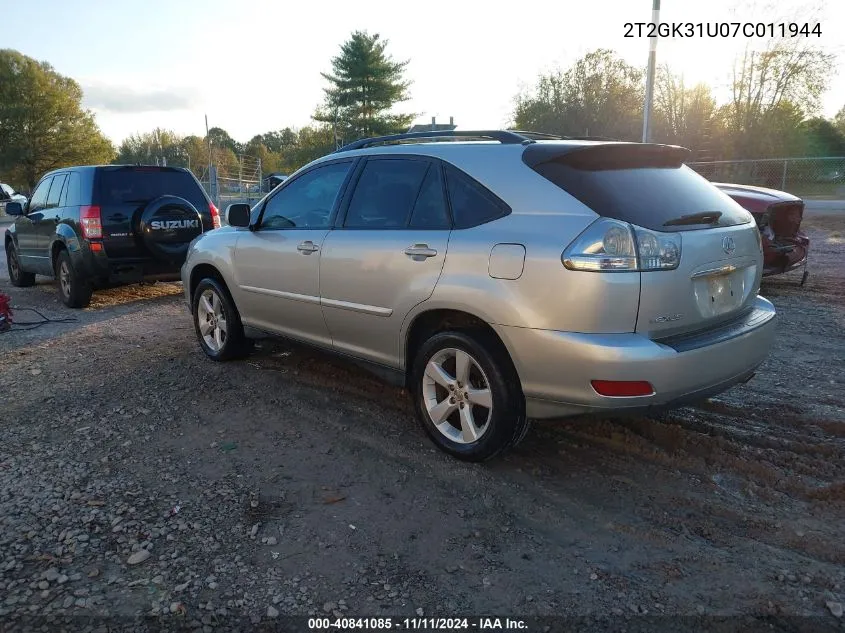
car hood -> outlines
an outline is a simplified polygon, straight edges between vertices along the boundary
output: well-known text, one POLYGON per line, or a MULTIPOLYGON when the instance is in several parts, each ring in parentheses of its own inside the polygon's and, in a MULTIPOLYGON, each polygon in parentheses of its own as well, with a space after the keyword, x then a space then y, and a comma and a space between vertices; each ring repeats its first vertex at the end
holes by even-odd
POLYGON ((790 238, 794 237, 800 229, 800 225, 803 217, 804 203, 802 199, 787 192, 761 187, 723 183, 711 183, 744 207, 757 218, 758 224, 762 222, 763 214, 768 212, 768 223, 776 236, 790 238))
POLYGON ((734 198, 741 198, 762 203, 760 212, 764 211, 766 206, 780 202, 801 202, 802 200, 798 197, 786 192, 762 187, 727 183, 715 183, 711 183, 727 194, 734 198))

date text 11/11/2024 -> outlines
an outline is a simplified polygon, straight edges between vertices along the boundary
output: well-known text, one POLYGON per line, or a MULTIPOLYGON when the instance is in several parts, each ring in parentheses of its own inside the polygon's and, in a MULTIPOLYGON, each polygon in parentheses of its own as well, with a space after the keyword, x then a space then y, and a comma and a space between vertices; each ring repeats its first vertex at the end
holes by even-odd
POLYGON ((309 618, 308 623, 309 630, 387 630, 395 629, 400 630, 432 630, 436 631, 457 630, 517 630, 528 631, 528 625, 524 620, 498 617, 454 618, 416 617, 408 618, 309 618))

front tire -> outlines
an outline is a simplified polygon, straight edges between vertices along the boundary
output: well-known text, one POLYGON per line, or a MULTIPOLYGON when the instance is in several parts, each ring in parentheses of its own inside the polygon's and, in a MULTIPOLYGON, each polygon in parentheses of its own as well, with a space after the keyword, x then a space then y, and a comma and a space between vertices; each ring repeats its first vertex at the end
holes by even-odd
POLYGON ((59 286, 59 294, 64 304, 71 308, 83 308, 89 305, 93 291, 93 285, 73 267, 69 253, 65 250, 60 251, 55 264, 56 276, 59 286))
POLYGON ((442 332, 434 335, 427 340, 416 354, 411 373, 411 388, 415 412, 419 422, 433 442, 441 449, 459 459, 476 462, 485 461, 512 447, 524 437, 528 424, 525 412, 525 403, 518 378, 509 358, 492 337, 482 332, 442 332))
POLYGON ((7 256, 7 266, 11 284, 17 287, 29 287, 35 284, 35 274, 26 272, 21 269, 19 259, 14 246, 11 242, 7 244, 6 252, 7 256))
POLYGON ((250 342, 245 338, 240 316, 231 297, 225 287, 214 278, 205 278, 199 284, 193 293, 192 311, 196 333, 201 348, 208 357, 216 361, 223 361, 241 357, 247 354, 250 348, 250 342))

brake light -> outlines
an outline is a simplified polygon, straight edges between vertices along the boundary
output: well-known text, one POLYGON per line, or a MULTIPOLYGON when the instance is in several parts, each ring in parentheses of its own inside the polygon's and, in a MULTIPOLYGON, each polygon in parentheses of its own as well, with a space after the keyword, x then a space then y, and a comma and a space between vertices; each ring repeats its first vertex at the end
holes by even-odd
POLYGON ((80 219, 83 238, 88 239, 102 239, 101 210, 99 206, 93 205, 83 205, 80 210, 80 219))
POLYGON ((212 224, 214 229, 217 229, 221 227, 221 221, 219 211, 213 203, 209 202, 209 209, 212 219, 212 224))
POLYGON ((653 395, 654 391, 652 385, 646 381, 620 381, 592 380, 591 384, 596 393, 603 396, 618 397, 625 397, 646 396, 653 395))
POLYGON ((681 254, 681 233, 657 232, 609 218, 600 218, 586 229, 565 250, 561 260, 567 269, 597 272, 674 270, 679 266, 681 254))

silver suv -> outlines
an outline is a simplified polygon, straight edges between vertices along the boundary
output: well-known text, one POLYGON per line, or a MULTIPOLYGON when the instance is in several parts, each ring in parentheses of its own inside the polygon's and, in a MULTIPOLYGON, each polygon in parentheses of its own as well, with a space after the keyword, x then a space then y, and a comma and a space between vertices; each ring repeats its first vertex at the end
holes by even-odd
POLYGON ((594 412, 621 413, 675 405, 708 397, 749 379, 770 351, 776 315, 772 304, 758 296, 763 261, 759 231, 748 212, 682 163, 690 152, 675 146, 562 139, 526 132, 497 131, 407 134, 361 140, 302 168, 253 207, 232 204, 227 210, 227 227, 200 235, 190 247, 181 275, 201 348, 211 359, 226 360, 246 353, 251 339, 282 335, 352 357, 410 390, 417 417, 437 446, 461 459, 482 461, 517 443, 525 435, 528 420, 594 412))

